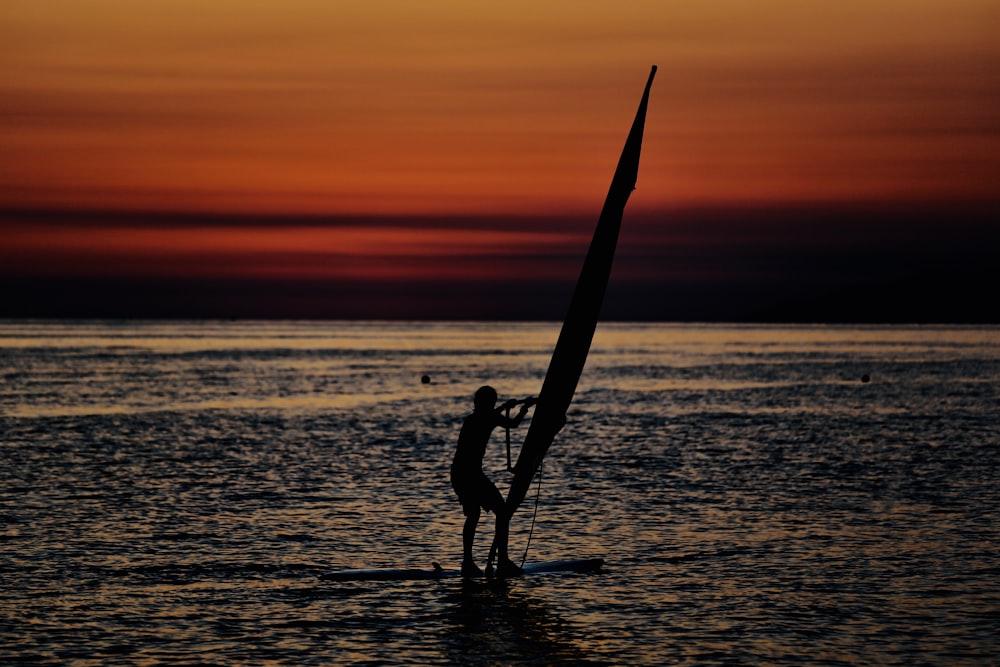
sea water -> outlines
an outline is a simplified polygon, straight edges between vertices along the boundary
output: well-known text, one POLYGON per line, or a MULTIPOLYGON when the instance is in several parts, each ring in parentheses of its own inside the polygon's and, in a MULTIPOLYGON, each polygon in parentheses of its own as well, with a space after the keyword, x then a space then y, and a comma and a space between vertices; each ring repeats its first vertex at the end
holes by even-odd
MULTIPOLYGON (((6 322, 0 323, 0 543, 0 663, 70 665, 238 664, 242 665, 433 664, 771 664, 988 665, 1000 656, 1000 391, 1000 329, 970 327, 860 327, 602 324, 564 429, 514 521, 511 545, 516 559, 606 558, 601 574, 532 576, 492 585, 482 581, 324 582, 321 573, 342 568, 459 566, 463 519, 446 474, 460 425, 480 384, 493 384, 503 399, 537 394, 559 329, 556 324, 214 322, 6 322)), ((497 430, 487 455, 487 472, 506 490, 504 432, 497 430)), ((476 550, 485 561, 493 518, 484 515, 476 550)), ((514 456, 526 429, 512 433, 514 456)))

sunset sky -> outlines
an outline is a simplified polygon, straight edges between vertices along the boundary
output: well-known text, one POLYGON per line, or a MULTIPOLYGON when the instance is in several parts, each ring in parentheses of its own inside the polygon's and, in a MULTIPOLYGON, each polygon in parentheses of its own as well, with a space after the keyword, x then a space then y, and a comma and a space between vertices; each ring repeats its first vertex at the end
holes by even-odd
POLYGON ((608 316, 627 319, 944 319, 997 321, 996 307, 976 307, 975 289, 996 275, 1000 246, 1000 6, 995 0, 875 1, 730 0, 525 2, 256 0, 43 1, 0 5, 0 286, 9 294, 0 316, 114 316, 469 317, 560 318, 651 64, 660 67, 651 97, 638 186, 628 206, 608 316), (887 311, 858 295, 892 302, 887 311))

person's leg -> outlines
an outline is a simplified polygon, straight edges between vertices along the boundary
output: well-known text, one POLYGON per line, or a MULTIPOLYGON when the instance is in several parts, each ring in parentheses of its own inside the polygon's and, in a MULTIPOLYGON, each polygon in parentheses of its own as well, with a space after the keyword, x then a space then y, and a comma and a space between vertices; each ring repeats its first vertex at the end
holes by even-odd
POLYGON ((478 506, 473 507, 469 506, 466 512, 466 518, 463 530, 463 556, 465 561, 473 561, 473 545, 478 523, 481 516, 480 510, 478 506))
POLYGON ((463 556, 462 571, 463 575, 474 575, 481 574, 481 571, 475 563, 473 555, 473 547, 477 527, 481 514, 479 506, 468 505, 465 509, 466 513, 466 518, 463 530, 463 556))
POLYGON ((504 498, 491 482, 491 490, 488 497, 488 502, 483 506, 494 513, 496 518, 495 531, 495 543, 497 547, 497 573, 501 576, 512 576, 524 572, 510 560, 508 553, 509 530, 511 517, 504 498))
POLYGON ((498 546, 497 573, 500 577, 508 577, 523 574, 523 569, 515 564, 509 557, 508 548, 509 530, 511 515, 505 506, 497 513, 496 530, 495 538, 498 546))

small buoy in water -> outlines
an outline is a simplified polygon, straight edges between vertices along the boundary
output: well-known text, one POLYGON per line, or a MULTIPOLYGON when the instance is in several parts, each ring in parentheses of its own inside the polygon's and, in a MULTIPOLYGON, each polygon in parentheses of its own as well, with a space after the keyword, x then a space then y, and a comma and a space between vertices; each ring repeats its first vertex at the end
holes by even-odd
POLYGON ((421 378, 421 383, 424 384, 429 384, 431 381, 430 375, 424 374, 421 378))
POLYGON ((864 374, 861 378, 861 382, 863 383, 867 383, 870 381, 870 377, 868 374, 864 374))

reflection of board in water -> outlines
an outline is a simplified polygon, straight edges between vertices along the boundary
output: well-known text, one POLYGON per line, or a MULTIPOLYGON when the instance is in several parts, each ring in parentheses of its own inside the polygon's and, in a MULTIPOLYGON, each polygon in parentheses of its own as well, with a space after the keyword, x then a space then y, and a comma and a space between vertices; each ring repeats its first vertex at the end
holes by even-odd
MULTIPOLYGON (((333 571, 320 575, 320 579, 331 581, 397 581, 454 578, 461 576, 460 570, 446 570, 435 562, 433 568, 405 568, 359 569, 333 571)), ((600 572, 603 565, 603 558, 588 559, 558 560, 524 565, 524 574, 529 575, 570 573, 586 574, 600 572)))

